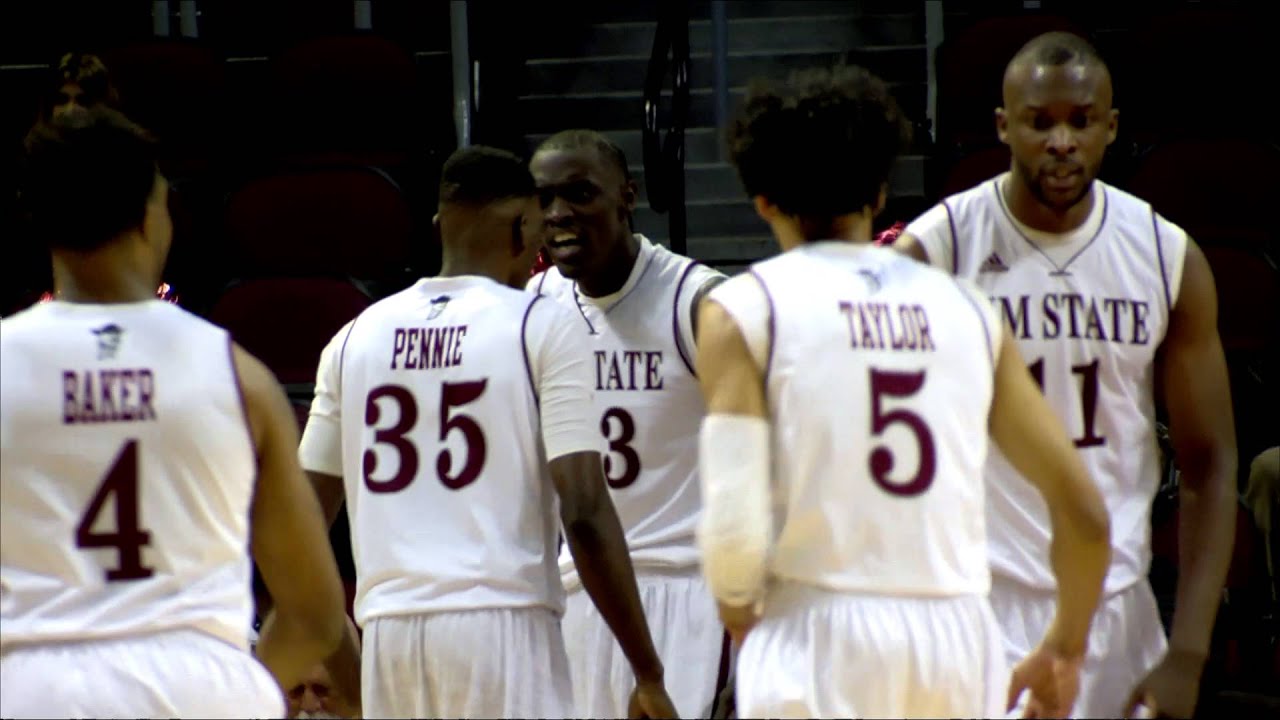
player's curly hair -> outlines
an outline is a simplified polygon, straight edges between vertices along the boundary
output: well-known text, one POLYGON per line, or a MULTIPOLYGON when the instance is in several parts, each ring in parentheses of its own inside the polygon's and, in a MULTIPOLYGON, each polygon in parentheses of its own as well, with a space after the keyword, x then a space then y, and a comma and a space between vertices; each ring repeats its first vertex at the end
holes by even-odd
POLYGON ((881 189, 887 181, 896 156, 910 141, 911 127, 883 81, 860 66, 844 65, 833 68, 797 71, 781 86, 759 81, 753 83, 740 110, 726 131, 729 151, 748 196, 763 196, 787 214, 818 223, 876 206, 881 189))

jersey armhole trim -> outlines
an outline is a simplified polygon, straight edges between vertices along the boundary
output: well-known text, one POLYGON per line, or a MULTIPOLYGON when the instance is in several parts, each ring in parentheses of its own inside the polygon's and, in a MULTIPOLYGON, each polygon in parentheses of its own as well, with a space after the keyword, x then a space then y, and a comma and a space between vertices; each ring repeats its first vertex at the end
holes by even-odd
POLYGON ((540 295, 542 294, 544 285, 550 270, 550 268, 544 270, 540 275, 537 290, 537 294, 540 295))
POLYGON ((994 374, 996 366, 996 349, 993 345, 991 331, 988 326, 986 317, 972 296, 962 287, 956 282, 956 288, 973 309, 977 315, 985 336, 985 347, 987 348, 993 374, 994 374))
POLYGON ((254 458, 255 470, 260 466, 260 455, 250 420, 248 407, 239 372, 236 364, 234 351, 235 345, 233 338, 228 332, 226 335, 227 341, 228 357, 231 373, 240 407, 251 454, 254 458))
POLYGON ((345 353, 345 349, 359 316, 359 315, 353 319, 348 327, 346 335, 343 339, 342 345, 339 351, 338 366, 338 380, 335 395, 338 399, 341 397, 344 374, 345 353))
MULTIPOLYGON (((687 279, 700 264, 696 261, 690 261, 682 273, 677 284, 673 299, 672 320, 673 338, 678 354, 691 375, 696 378, 697 374, 692 362, 687 355, 681 339, 680 324, 680 303, 681 293, 687 279)), ((693 306, 692 311, 697 313, 697 308, 693 306)))
MULTIPOLYGON (((953 213, 945 198, 941 203, 947 215, 952 251, 952 275, 958 274, 958 245, 956 225, 953 213)), ((924 251, 927 259, 927 250, 924 251)))
POLYGON ((1159 230, 1158 217, 1154 207, 1151 207, 1151 214, 1155 245, 1166 301, 1167 312, 1172 313, 1173 307, 1173 302, 1169 279, 1164 258, 1162 238, 1159 230))
POLYGON ((522 319, 520 336, 521 354, 533 399, 536 407, 540 409, 540 399, 533 375, 527 342, 527 326, 530 314, 534 306, 543 296, 539 294, 534 296, 527 306, 522 319))
POLYGON ((768 316, 767 323, 769 344, 766 355, 766 362, 763 372, 763 379, 766 389, 768 382, 774 355, 774 347, 776 343, 776 312, 774 302, 763 279, 753 268, 748 271, 750 275, 759 285, 765 297, 768 308, 768 316))

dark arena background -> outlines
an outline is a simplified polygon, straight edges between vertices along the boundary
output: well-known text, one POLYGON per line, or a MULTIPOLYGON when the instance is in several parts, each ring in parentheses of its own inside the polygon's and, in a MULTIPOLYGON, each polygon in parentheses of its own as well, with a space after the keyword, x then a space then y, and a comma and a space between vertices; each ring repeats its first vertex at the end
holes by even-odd
MULTIPOLYGON (((1047 30, 1074 30, 1094 43, 1112 70, 1121 127, 1100 178, 1148 201, 1202 245, 1216 278, 1238 435, 1240 500, 1236 546, 1205 675, 1200 712, 1276 713, 1280 705, 1278 473, 1253 461, 1280 441, 1277 353, 1280 343, 1280 125, 1273 111, 1280 16, 1274 3, 920 0, 682 2, 444 2, 436 0, 117 0, 94 2, 20 0, 0 6, 0 135, 4 144, 0 222, 0 316, 28 307, 51 288, 48 253, 29 238, 15 194, 22 138, 39 116, 70 98, 61 63, 91 54, 101 65, 72 90, 80 102, 110 102, 160 136, 176 235, 164 282, 180 306, 223 326, 276 373, 304 421, 320 350, 335 331, 367 305, 437 270, 440 259, 431 224, 441 163, 460 144, 488 143, 527 156, 540 139, 580 126, 603 131, 623 149, 642 192, 634 227, 651 238, 732 274, 777 251, 768 228, 754 213, 725 154, 721 128, 751 77, 842 60, 863 65, 886 80, 915 126, 914 142, 893 173, 890 200, 875 229, 888 232, 948 195, 1008 169, 1009 157, 992 126, 1004 66, 1023 42, 1047 30)), ((1152 583, 1167 624, 1178 570, 1176 457, 1168 456, 1153 519, 1152 583)), ((345 516, 331 534, 349 590, 354 578, 345 516)))

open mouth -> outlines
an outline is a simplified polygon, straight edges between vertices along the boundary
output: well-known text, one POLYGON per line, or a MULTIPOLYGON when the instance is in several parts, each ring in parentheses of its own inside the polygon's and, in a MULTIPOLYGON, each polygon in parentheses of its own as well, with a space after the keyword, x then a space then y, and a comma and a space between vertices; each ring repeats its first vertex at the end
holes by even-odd
POLYGON ((557 250, 575 247, 580 247, 584 244, 579 236, 569 233, 557 233, 546 241, 547 247, 557 250))

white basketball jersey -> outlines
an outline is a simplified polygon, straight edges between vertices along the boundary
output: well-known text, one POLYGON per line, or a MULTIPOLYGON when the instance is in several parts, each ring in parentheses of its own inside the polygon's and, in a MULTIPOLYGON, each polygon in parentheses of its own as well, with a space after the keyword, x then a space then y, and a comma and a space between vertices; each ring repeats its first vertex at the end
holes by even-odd
MULTIPOLYGON (((528 327, 534 303, 554 312, 555 324, 569 323, 568 313, 546 300, 477 276, 427 279, 366 309, 342 334, 338 359, 342 461, 357 576, 356 619, 362 624, 377 616, 482 608, 545 606, 560 613, 563 593, 556 572, 557 504, 547 465, 529 349, 537 350, 544 340, 528 327)), ((589 407, 588 390, 582 389, 583 406, 589 407)))
MULTIPOLYGON (((1095 204, 1091 218, 1076 232, 1050 239, 1013 220, 999 188, 1012 179, 1007 173, 950 198, 906 230, 924 243, 932 263, 978 283, 1010 324, 1021 353, 1061 419, 1105 499, 1110 514, 1113 552, 1105 590, 1113 594, 1146 577, 1150 559, 1150 510, 1159 482, 1159 461, 1154 412, 1154 358, 1168 327, 1171 308, 1176 300, 1187 240, 1184 232, 1155 213, 1148 203, 1099 181, 1094 182, 1095 204)), ((993 572, 1032 587, 1050 590, 1056 586, 1049 562, 1050 521, 1043 499, 995 448, 988 464, 988 504, 993 572)))
POLYGON ((192 627, 246 650, 253 612, 248 551, 249 511, 258 471, 227 332, 160 300, 100 305, 51 302, 35 306, 0 323, 0 517, 0 635, 3 645, 84 640, 192 627))
POLYGON ((734 316, 750 344, 771 348, 763 361, 772 436, 776 545, 769 570, 774 578, 840 592, 883 595, 942 596, 985 593, 988 589, 982 469, 988 446, 987 425, 993 390, 997 315, 977 290, 888 249, 835 241, 808 244, 756 265, 711 293, 734 316), (750 284, 763 289, 765 305, 743 301, 750 284), (764 334, 767 344, 752 340, 764 334))
MULTIPOLYGON (((699 564, 694 535, 701 503, 697 474, 697 435, 705 408, 693 367, 693 350, 681 336, 686 330, 691 299, 701 285, 718 273, 637 235, 641 250, 624 288, 607 298, 587 298, 553 266, 531 281, 528 287, 570 308, 581 331, 589 337, 595 360, 595 394, 600 430, 608 446, 605 461, 605 474, 635 568, 691 568, 699 564)), ((561 551, 560 568, 567 588, 576 588, 577 580, 567 546, 561 551)))

